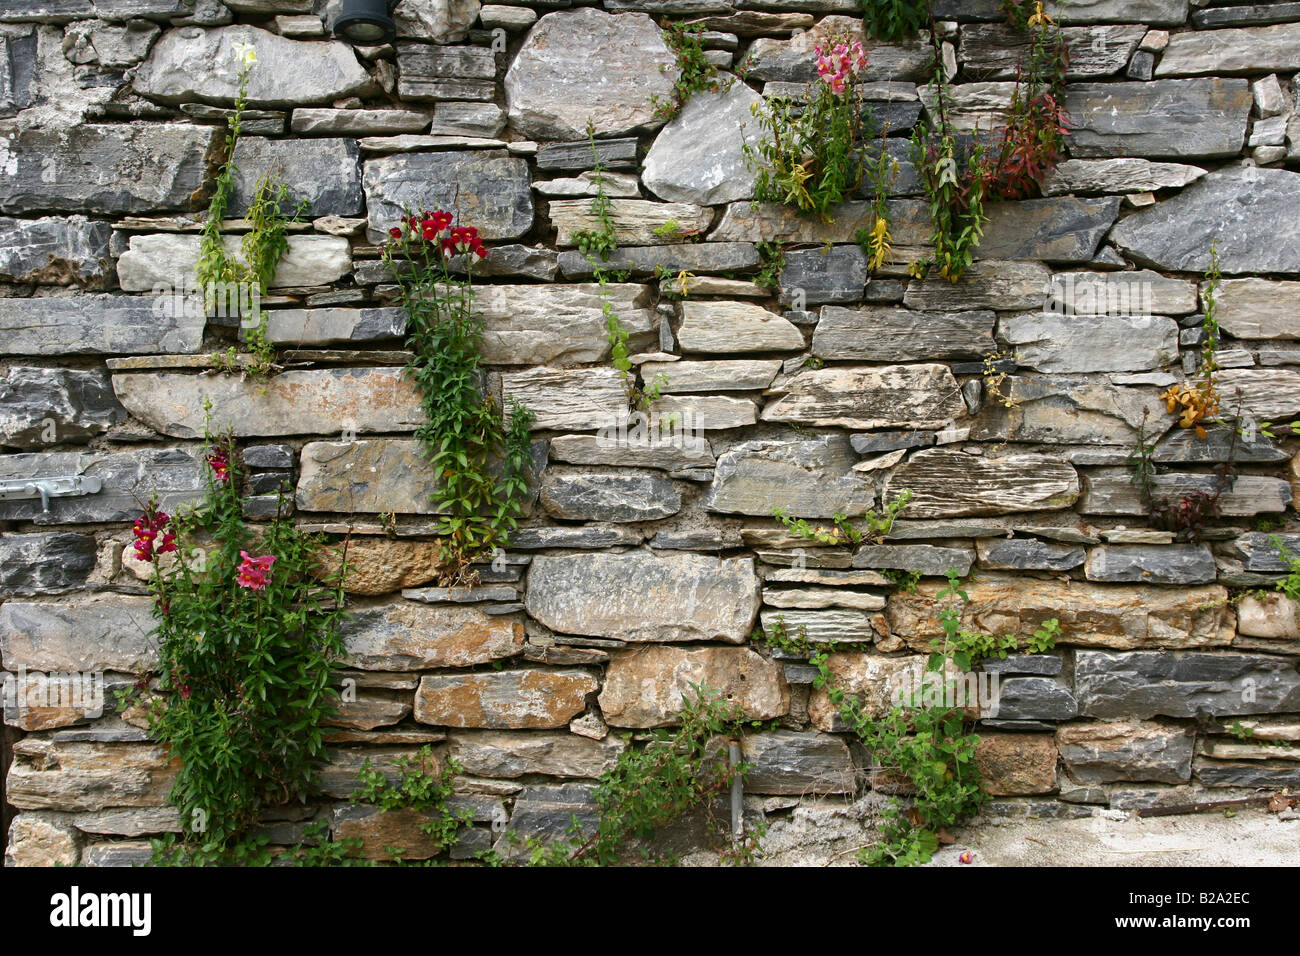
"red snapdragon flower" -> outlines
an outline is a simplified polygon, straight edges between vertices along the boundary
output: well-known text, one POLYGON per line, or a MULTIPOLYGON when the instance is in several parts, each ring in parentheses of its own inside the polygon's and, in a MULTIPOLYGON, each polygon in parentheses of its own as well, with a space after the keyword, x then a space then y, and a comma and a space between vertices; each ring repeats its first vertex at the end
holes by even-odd
POLYGON ((132 528, 137 559, 150 563, 156 555, 177 550, 175 534, 167 528, 171 518, 166 512, 157 511, 152 504, 134 523, 132 528), (160 532, 162 536, 161 543, 157 540, 160 532))
POLYGON ((263 590, 268 586, 271 568, 277 558, 273 555, 251 556, 246 551, 240 550, 242 562, 238 570, 237 581, 239 586, 255 590, 263 590))
POLYGON ((442 251, 445 256, 450 257, 458 254, 471 253, 482 259, 488 253, 483 245, 475 227, 459 227, 451 230, 449 236, 442 241, 442 251))
POLYGON ((227 483, 230 479, 230 464, 228 448, 223 445, 217 447, 206 457, 206 461, 212 469, 217 479, 222 483, 227 483))

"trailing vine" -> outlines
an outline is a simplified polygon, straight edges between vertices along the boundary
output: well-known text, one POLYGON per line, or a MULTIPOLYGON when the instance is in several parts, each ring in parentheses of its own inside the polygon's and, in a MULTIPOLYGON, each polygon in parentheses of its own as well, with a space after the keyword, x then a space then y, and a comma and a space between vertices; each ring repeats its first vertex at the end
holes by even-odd
POLYGON ((883 541, 889 534, 896 519, 911 501, 913 494, 909 489, 904 489, 890 502, 884 504, 882 512, 878 513, 875 509, 869 509, 863 514, 864 530, 854 527, 846 514, 836 512, 833 517, 834 527, 814 526, 805 519, 791 516, 783 509, 774 506, 771 513, 790 531, 810 540, 829 545, 857 544, 865 540, 876 542, 883 541))
POLYGON ((263 809, 306 798, 314 789, 317 762, 324 756, 324 723, 335 711, 334 671, 341 656, 342 577, 346 570, 346 545, 341 567, 321 585, 320 538, 298 533, 283 494, 274 519, 256 531, 244 523, 241 485, 244 473, 232 438, 206 434, 205 498, 201 505, 171 517, 151 502, 133 527, 136 557, 153 565, 152 588, 160 649, 159 676, 153 686, 143 677, 128 698, 143 702, 151 736, 181 761, 170 799, 179 811, 183 834, 158 850, 159 861, 195 858, 202 863, 225 860, 263 809))
POLYGON ((409 319, 408 347, 413 353, 406 372, 419 391, 426 420, 415 432, 439 482, 432 498, 439 513, 437 528, 443 557, 442 582, 449 585, 472 585, 478 578, 469 565, 506 543, 522 516, 530 489, 532 412, 511 398, 508 422, 494 399, 486 392, 480 365, 483 322, 473 309, 473 262, 487 254, 474 226, 453 227, 452 214, 439 210, 415 215, 408 209, 401 225, 392 227, 382 254, 398 284, 409 319), (464 274, 451 272, 450 258, 464 256, 464 274))

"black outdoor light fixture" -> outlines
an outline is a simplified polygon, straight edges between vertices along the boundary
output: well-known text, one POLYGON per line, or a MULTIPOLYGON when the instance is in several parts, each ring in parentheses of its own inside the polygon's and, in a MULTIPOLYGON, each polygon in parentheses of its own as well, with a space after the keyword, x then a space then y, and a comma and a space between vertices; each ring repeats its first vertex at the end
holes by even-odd
POLYGON ((378 46, 393 41, 396 34, 395 22, 389 14, 390 0, 343 0, 342 11, 333 21, 332 28, 336 37, 352 44, 362 46, 378 46))

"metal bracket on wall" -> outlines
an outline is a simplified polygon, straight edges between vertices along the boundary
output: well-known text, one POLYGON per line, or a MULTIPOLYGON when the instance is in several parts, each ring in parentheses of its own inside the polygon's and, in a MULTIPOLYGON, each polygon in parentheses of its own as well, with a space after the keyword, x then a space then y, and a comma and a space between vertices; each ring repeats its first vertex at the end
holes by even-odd
POLYGON ((79 496, 98 493, 102 488, 102 481, 99 477, 76 476, 55 477, 24 479, 0 479, 0 501, 39 498, 42 504, 43 514, 50 514, 49 498, 79 496))

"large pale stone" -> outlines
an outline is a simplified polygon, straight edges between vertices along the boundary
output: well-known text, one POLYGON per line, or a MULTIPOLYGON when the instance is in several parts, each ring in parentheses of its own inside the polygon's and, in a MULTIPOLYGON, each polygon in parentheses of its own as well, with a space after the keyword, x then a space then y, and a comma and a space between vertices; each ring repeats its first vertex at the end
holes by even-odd
POLYGON ((867 306, 855 309, 827 305, 822 310, 812 340, 813 354, 824 359, 890 362, 925 361, 978 358, 997 349, 993 337, 994 313, 988 310, 952 313, 923 313, 897 307, 867 306))
POLYGON ((1197 288, 1191 281, 1168 278, 1149 270, 1114 272, 1065 272, 1054 275, 1046 291, 1043 311, 1059 315, 1100 316, 1148 316, 1185 315, 1197 311, 1197 288))
POLYGON ((1282 368, 1238 368, 1223 370, 1219 379, 1220 394, 1227 402, 1228 406, 1235 409, 1237 392, 1239 388, 1243 410, 1254 416, 1257 421, 1277 421, 1300 414, 1300 371, 1282 368))
POLYGON ((740 644, 747 638, 758 611, 760 586, 751 558, 723 559, 696 554, 635 551, 622 554, 575 554, 537 555, 530 566, 526 604, 530 615, 556 632, 639 641, 717 640, 740 644))
POLYGON ((6 800, 19 809, 56 809, 60 811, 99 810, 109 807, 164 806, 179 765, 179 759, 169 762, 165 747, 152 745, 85 742, 61 742, 43 737, 27 737, 13 745, 14 760, 6 780, 6 800))
MULTIPOLYGON (((992 572, 964 586, 971 600, 962 610, 962 625, 985 633, 1029 638, 1047 619, 1058 618, 1061 628, 1059 643, 1119 650, 1188 648, 1226 646, 1234 640, 1234 621, 1226 589, 1217 585, 1168 589, 1144 585, 1108 585, 1066 580, 1043 580, 992 572)), ((930 640, 944 633, 936 617, 936 596, 945 582, 922 582, 914 593, 896 592, 890 598, 887 614, 892 632, 917 650, 928 650, 930 640)))
POLYGON ((1145 781, 1177 784, 1189 781, 1195 740, 1194 735, 1176 725, 1153 722, 1123 720, 1066 725, 1057 729, 1056 742, 1061 758, 1074 780, 1084 784, 1101 784, 1122 781, 1145 781))
POLYGON ((444 209, 457 213, 456 226, 474 226, 485 240, 517 238, 533 227, 534 209, 527 160, 491 150, 474 150, 463 152, 437 152, 402 154, 364 162, 363 181, 368 216, 367 237, 376 242, 387 240, 387 231, 402 219, 405 210, 444 209))
POLYGON ((433 541, 408 541, 385 538, 354 537, 345 544, 334 545, 322 552, 318 573, 324 580, 338 574, 346 553, 346 574, 342 586, 349 594, 372 595, 383 594, 427 583, 435 579, 443 568, 440 543, 433 541))
POLYGON ((1108 718, 1194 717, 1200 712, 1213 716, 1292 712, 1300 707, 1300 675, 1293 661, 1279 657, 1230 653, 1139 651, 1127 653, 1082 650, 1076 654, 1075 686, 1082 716, 1108 718))
POLYGON ((778 359, 720 360, 646 362, 640 367, 644 381, 653 382, 662 373, 666 379, 661 389, 661 394, 741 391, 766 389, 776 377, 782 364, 778 359))
MULTIPOLYGON (((927 662, 926 656, 913 655, 888 657, 868 652, 840 652, 829 655, 827 662, 831 675, 828 685, 858 698, 861 711, 867 717, 880 718, 898 703, 921 689, 927 662)), ((830 702, 827 686, 813 690, 808 705, 808 714, 813 726, 824 731, 841 731, 846 729, 837 705, 830 702)))
POLYGON ((327 103, 365 91, 372 81, 348 44, 335 41, 301 41, 288 39, 248 25, 234 25, 212 29, 184 27, 167 31, 152 48, 149 57, 134 75, 133 89, 146 97, 169 103, 200 101, 215 104, 232 103, 238 91, 238 73, 245 49, 251 48, 259 61, 249 74, 247 92, 248 104, 257 107, 286 107, 327 103))
MULTIPOLYGON (((156 234, 131 235, 127 249, 118 259, 118 280, 123 289, 132 292, 184 292, 195 288, 195 272, 201 253, 201 237, 191 234, 162 233, 156 234)), ((311 235, 289 235, 288 248, 278 262, 270 287, 293 287, 322 285, 334 282, 353 268, 348 239, 342 237, 311 235)), ((241 263, 241 236, 232 234, 224 237, 223 242, 228 256, 241 263)), ((178 312, 183 310, 172 305, 175 296, 153 300, 137 300, 153 305, 155 313, 178 312)))
POLYGON ((523 652, 524 632, 522 623, 516 616, 490 615, 474 605, 431 605, 404 600, 390 604, 354 611, 344 624, 342 630, 346 666, 383 671, 409 671, 448 667, 468 667, 519 655, 523 652))
POLYGON ((568 778, 597 778, 614 767, 618 757, 629 745, 618 735, 610 735, 601 740, 588 739, 568 732, 503 733, 496 731, 459 731, 449 735, 450 755, 470 775, 499 779, 510 779, 532 774, 568 778))
POLYGON ((875 486, 852 470, 857 458, 845 437, 828 435, 797 441, 757 440, 736 445, 718 457, 712 485, 703 503, 707 509, 723 513, 769 517, 776 507, 796 516, 829 519, 839 512, 853 517, 863 514, 875 501, 875 486))
POLYGON ((83 216, 65 217, 49 217, 33 220, 0 218, 0 279, 12 282, 78 286, 82 288, 103 288, 110 268, 109 241, 111 230, 106 223, 88 221, 83 216))
POLYGON ((545 367, 539 367, 522 371, 501 373, 502 387, 506 400, 515 399, 535 414, 534 430, 558 429, 589 430, 617 427, 619 422, 627 418, 627 396, 617 371, 611 368, 589 368, 568 370, 545 367))
POLYGON ((753 195, 755 174, 745 161, 744 144, 756 145, 759 139, 751 108, 763 98, 743 82, 724 76, 720 82, 731 84, 725 91, 701 91, 694 94, 679 114, 658 135, 645 158, 641 178, 646 188, 665 201, 713 205, 747 199, 753 195))
POLYGON ((940 429, 954 419, 965 416, 965 405, 954 377, 947 366, 930 364, 872 367, 836 367, 799 372, 782 387, 785 394, 764 407, 762 420, 821 426, 835 426, 860 429, 905 427, 915 429, 940 429))
POLYGON ((998 337, 1010 347, 1019 366, 1047 373, 1121 372, 1155 369, 1177 361, 1179 356, 1179 327, 1173 319, 1148 315, 1066 315, 1041 311, 1009 315, 999 319, 998 337))
POLYGON ((151 598, 107 594, 103 595, 80 595, 49 603, 11 599, 0 605, 0 655, 6 668, 13 670, 21 667, 36 671, 99 671, 112 670, 135 673, 156 665, 158 655, 151 598))
MULTIPOLYGON (((496 90, 496 59, 494 51, 489 47, 467 45, 435 46, 424 43, 398 43, 397 48, 397 94, 401 101, 478 101, 490 106, 496 90)), ((434 127, 434 134, 440 133, 442 123, 434 127)), ((457 130, 456 135, 466 135, 463 130, 457 130)), ((468 135, 482 135, 476 132, 468 135)))
POLYGON ((303 447, 300 476, 296 493, 296 506, 303 511, 323 511, 416 514, 431 514, 437 512, 432 498, 440 486, 417 440, 375 439, 354 441, 310 442, 303 447))
POLYGON ((126 124, 82 124, 66 130, 27 128, 16 131, 0 130, 0 212, 13 213, 44 211, 101 213, 110 215, 190 210, 197 205, 214 141, 214 128, 180 124, 136 122, 126 124))
POLYGON ((645 285, 609 282, 603 289, 596 284, 526 285, 477 285, 473 306, 484 322, 482 360, 488 364, 515 365, 556 365, 606 362, 610 354, 606 320, 601 305, 608 303, 629 335, 628 350, 634 352, 658 343, 652 336, 658 320, 652 306, 650 289, 645 285))
POLYGON ((571 719, 586 710, 588 696, 595 693, 600 685, 596 677, 585 670, 526 668, 497 672, 481 672, 450 675, 429 675, 422 677, 415 698, 415 720, 421 723, 460 728, 510 729, 557 729, 566 726, 571 719))
POLYGON ((1157 76, 1177 76, 1207 74, 1289 72, 1300 70, 1300 23, 1284 23, 1262 27, 1238 29, 1196 30, 1172 35, 1155 72, 1157 76))
POLYGON ((753 720, 767 720, 785 715, 790 710, 790 693, 779 665, 747 648, 733 647, 686 648, 673 646, 649 646, 615 652, 607 669, 604 686, 597 700, 610 727, 650 728, 675 725, 686 702, 696 699, 693 686, 706 686, 753 720))
POLYGON ((1252 99, 1247 80, 1210 78, 1115 83, 1071 84, 1066 87, 1065 107, 1072 120, 1068 136, 1071 155, 1076 158, 1127 156, 1160 159, 1234 157, 1243 145, 1252 99))
POLYGON ((1132 444, 1145 418, 1148 423, 1148 438, 1166 419, 1165 406, 1155 391, 1121 387, 1081 377, 1035 376, 1009 376, 998 387, 1009 402, 987 400, 971 433, 972 439, 1043 442, 1065 444, 1132 444))
POLYGON ((113 388, 125 408, 135 417, 160 433, 187 439, 204 435, 204 399, 211 400, 212 428, 231 427, 238 436, 406 431, 415 429, 425 420, 418 393, 402 368, 335 368, 285 371, 261 383, 230 375, 195 375, 161 372, 113 375, 113 388))
MULTIPOLYGON (((1237 339, 1256 339, 1300 338, 1300 282, 1285 282, 1254 278, 1221 280, 1215 293, 1216 317, 1221 329, 1237 339)), ((1203 284, 1202 295, 1207 290, 1203 284)))
POLYGON ((1144 192, 1167 188, 1180 188, 1205 175, 1206 170, 1195 166, 1173 163, 1160 163, 1138 158, 1115 158, 1098 160, 1070 159, 1063 162, 1047 173, 1042 184, 1044 195, 1129 192, 1144 192))
MULTIPOLYGON (((639 199, 609 199, 608 211, 615 240, 620 245, 641 246, 678 243, 686 235, 702 234, 712 221, 712 210, 692 203, 662 203, 639 199)), ((557 244, 561 246, 576 246, 578 232, 600 230, 601 223, 594 214, 592 200, 552 200, 549 205, 551 220, 557 231, 557 244)))
POLYGON ((589 120, 598 135, 619 135, 656 124, 651 96, 669 97, 679 74, 676 60, 655 23, 644 13, 629 13, 613 16, 591 7, 548 13, 533 26, 505 76, 504 89, 511 125, 526 136, 550 140, 576 140, 586 135, 589 120))
POLYGON ((735 301, 687 301, 682 303, 682 321, 677 337, 684 352, 745 352, 791 350, 804 347, 803 336, 795 326, 782 316, 752 303, 735 301))
MULTIPOLYGON (((1230 517, 1251 516, 1261 513, 1282 513, 1291 500, 1291 489, 1287 480, 1260 475, 1239 475, 1230 488, 1220 489, 1218 477, 1212 474, 1164 473, 1155 476, 1152 483, 1151 499, 1176 505, 1183 497, 1193 493, 1218 494, 1218 504, 1222 515, 1230 517)), ((1092 468, 1085 476, 1078 510, 1084 514, 1117 515, 1148 515, 1149 510, 1127 468, 1092 468)))
POLYGON ((1079 496, 1079 480, 1073 466, 1057 457, 1033 454, 1010 454, 997 458, 978 456, 945 448, 918 451, 890 476, 885 495, 889 498, 908 488, 914 493, 907 512, 910 518, 946 517, 964 515, 984 516, 1025 511, 1054 510, 1069 507, 1079 496))
POLYGON ((1156 26, 1179 26, 1186 22, 1188 13, 1188 0, 1050 0, 1044 5, 1049 15, 1072 24, 1084 24, 1118 22, 1136 22, 1156 26))
POLYGON ((152 300, 134 296, 96 295, 78 297, 0 298, 0 355, 194 353, 200 350, 205 318, 186 309, 160 310, 152 300))
POLYGON ((1202 273, 1209 269, 1211 244, 1216 244, 1223 273, 1300 273, 1300 173, 1277 169, 1249 167, 1227 167, 1204 176, 1171 199, 1128 217, 1113 229, 1110 240, 1123 252, 1139 262, 1158 269, 1202 273))
POLYGON ((80 857, 76 831, 71 827, 33 813, 24 813, 16 816, 12 822, 6 856, 6 866, 25 867, 33 866, 66 867, 76 866, 80 857))
POLYGON ((113 394, 107 374, 97 370, 55 369, 11 366, 0 380, 0 444, 31 448, 37 448, 54 443, 84 443, 125 419, 125 412, 113 394))
POLYGON ((456 43, 464 40, 481 9, 481 0, 400 0, 393 9, 393 17, 396 24, 398 37, 411 38, 438 43, 456 43))

